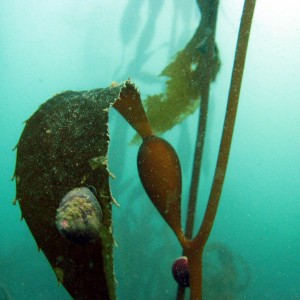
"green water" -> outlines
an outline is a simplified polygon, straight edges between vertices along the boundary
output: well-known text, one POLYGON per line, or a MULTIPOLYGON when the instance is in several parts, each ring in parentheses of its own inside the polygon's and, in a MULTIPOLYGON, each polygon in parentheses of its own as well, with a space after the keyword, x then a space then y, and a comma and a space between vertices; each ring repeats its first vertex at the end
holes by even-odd
MULTIPOLYGON (((33 1, 14 0, 0 3, 0 61, 1 65, 0 136, 0 287, 5 286, 13 299, 71 299, 63 287, 58 287, 55 275, 43 254, 39 252, 25 221, 20 222, 21 215, 19 206, 12 205, 15 194, 15 183, 10 180, 14 172, 15 154, 12 150, 17 143, 24 126, 23 122, 45 101, 57 93, 66 90, 84 90, 108 86, 114 81, 122 82, 130 77, 138 86, 143 98, 150 94, 162 92, 165 87, 165 78, 157 76, 176 54, 191 38, 198 25, 200 15, 195 1, 144 1, 140 0, 108 1, 33 1)), ((299 255, 300 241, 300 113, 299 94, 300 38, 299 5, 297 1, 289 0, 279 4, 263 0, 257 2, 250 40, 233 142, 226 179, 216 220, 208 244, 204 274, 207 299, 214 299, 209 290, 215 289, 222 294, 231 293, 238 299, 300 299, 299 255), (229 274, 218 280, 222 256, 229 274), (231 276, 235 276, 233 281, 225 281, 231 276)), ((118 245, 115 249, 117 288, 119 299, 175 299, 177 286, 171 275, 171 264, 182 253, 177 239, 149 201, 139 181, 136 165, 137 146, 128 145, 135 133, 115 111, 111 111, 110 131, 112 140, 110 148, 110 169, 118 178, 111 181, 113 194, 122 207, 113 207, 114 221, 114 236, 118 245)), ((207 135, 201 181, 196 228, 199 227, 209 193, 220 140, 242 5, 242 0, 221 1, 217 27, 216 39, 220 50, 221 70, 211 88, 207 135)), ((172 144, 180 157, 183 175, 183 223, 185 219, 198 114, 197 112, 163 135, 172 144)), ((5 294, 0 288, 0 299, 6 299, 5 294)))

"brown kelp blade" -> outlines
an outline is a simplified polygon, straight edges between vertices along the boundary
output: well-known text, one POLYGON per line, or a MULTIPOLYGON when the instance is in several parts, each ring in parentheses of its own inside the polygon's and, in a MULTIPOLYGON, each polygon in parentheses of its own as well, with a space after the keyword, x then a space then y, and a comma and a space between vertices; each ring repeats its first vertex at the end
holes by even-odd
POLYGON ((15 174, 18 200, 24 217, 39 247, 45 254, 57 276, 58 280, 63 284, 73 298, 78 299, 116 299, 113 260, 112 213, 111 208, 112 198, 109 186, 109 173, 107 169, 108 151, 108 108, 119 98, 121 93, 126 97, 127 93, 140 97, 132 82, 128 81, 122 85, 82 92, 69 91, 56 95, 42 105, 27 122, 17 147, 17 157, 15 174), (64 195, 74 188, 94 185, 97 191, 97 199, 103 211, 103 218, 98 241, 84 245, 79 245, 64 238, 58 231, 55 224, 56 211, 64 195))

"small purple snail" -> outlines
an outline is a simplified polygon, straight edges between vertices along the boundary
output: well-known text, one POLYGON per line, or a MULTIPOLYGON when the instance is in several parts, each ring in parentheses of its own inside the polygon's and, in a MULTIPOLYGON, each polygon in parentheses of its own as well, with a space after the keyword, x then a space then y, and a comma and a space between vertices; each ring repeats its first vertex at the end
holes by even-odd
POLYGON ((177 258, 173 264, 172 269, 173 276, 179 286, 184 287, 189 287, 190 285, 190 280, 189 271, 188 260, 186 256, 182 256, 182 257, 177 258))
POLYGON ((96 241, 99 237, 101 223, 103 216, 101 208, 93 192, 96 188, 91 189, 84 187, 80 187, 72 190, 65 195, 62 200, 56 214, 56 226, 61 235, 67 239, 78 244, 87 244, 96 241))

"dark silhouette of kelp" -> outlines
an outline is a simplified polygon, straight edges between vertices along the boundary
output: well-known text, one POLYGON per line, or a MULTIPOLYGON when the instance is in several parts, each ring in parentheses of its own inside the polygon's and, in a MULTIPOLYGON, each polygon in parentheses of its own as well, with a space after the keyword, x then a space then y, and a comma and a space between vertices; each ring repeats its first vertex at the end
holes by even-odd
POLYGON ((128 46, 137 35, 140 29, 142 9, 143 5, 146 5, 150 8, 147 10, 148 14, 144 16, 145 24, 139 36, 134 58, 130 61, 125 63, 129 66, 123 72, 121 71, 124 64, 125 57, 122 57, 120 65, 116 68, 115 77, 117 80, 127 78, 129 73, 132 78, 138 78, 141 80, 152 81, 157 81, 156 76, 144 71, 143 66, 149 59, 152 56, 153 52, 149 51, 151 43, 155 35, 156 30, 156 21, 161 10, 163 3, 162 1, 136 0, 129 0, 121 20, 120 33, 121 40, 124 47, 123 56, 125 53, 126 46, 128 46), (133 9, 135 13, 132 14, 133 9))
POLYGON ((9 290, 4 283, 0 282, 0 299, 7 300, 13 300, 13 298, 9 290))
POLYGON ((118 230, 115 236, 116 242, 115 254, 118 258, 116 262, 117 266, 116 271, 116 277, 119 283, 118 295, 120 299, 128 299, 134 296, 137 299, 174 299, 173 291, 169 288, 172 283, 171 273, 165 267, 172 258, 169 254, 178 252, 178 245, 165 224, 159 222, 158 215, 153 213, 153 209, 147 202, 148 200, 140 184, 133 185, 134 179, 131 177, 126 183, 121 186, 116 188, 115 193, 116 197, 123 195, 122 197, 129 200, 121 204, 121 210, 115 220, 115 226, 118 230), (128 191, 124 197, 124 189, 126 186, 128 191), (156 237, 164 237, 158 239, 156 237))
POLYGON ((218 300, 227 300, 239 299, 241 294, 247 289, 251 281, 251 273, 249 265, 241 255, 233 253, 225 244, 218 242, 211 242, 206 247, 203 256, 203 294, 205 299, 218 300))

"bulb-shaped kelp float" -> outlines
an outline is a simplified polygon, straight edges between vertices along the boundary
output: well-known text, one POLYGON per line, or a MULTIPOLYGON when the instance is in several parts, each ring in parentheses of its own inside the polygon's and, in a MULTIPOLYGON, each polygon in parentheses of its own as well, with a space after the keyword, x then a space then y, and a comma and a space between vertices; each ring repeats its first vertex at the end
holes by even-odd
MULTIPOLYGON (((82 187, 80 188, 76 188, 66 194, 63 198, 57 211, 56 218, 56 226, 60 233, 66 238, 78 244, 85 244, 93 242, 99 239, 100 229, 101 223, 103 216, 101 208, 93 192, 88 188, 82 187)), ((95 190, 93 186, 91 190, 95 190)))
POLYGON ((175 151, 169 143, 163 139, 155 136, 151 136, 144 139, 142 144, 140 147, 137 160, 139 175, 146 192, 155 206, 173 230, 177 233, 181 232, 181 227, 180 223, 181 215, 181 211, 180 207, 181 203, 181 169, 179 160, 175 151))
POLYGON ((171 145, 165 140, 154 135, 141 101, 139 94, 121 93, 119 98, 113 105, 129 123, 143 138, 143 142, 140 148, 137 159, 139 175, 142 183, 146 192, 154 205, 179 238, 182 237, 181 220, 181 169, 179 160, 175 151, 171 145))

